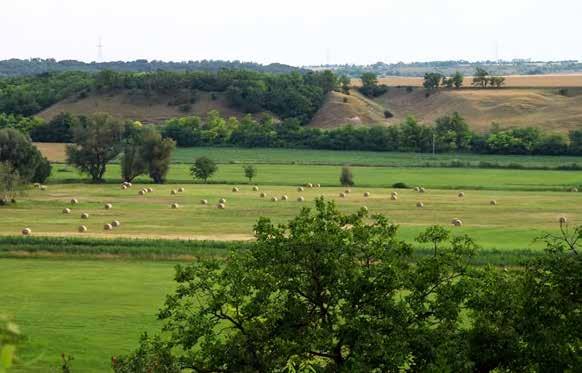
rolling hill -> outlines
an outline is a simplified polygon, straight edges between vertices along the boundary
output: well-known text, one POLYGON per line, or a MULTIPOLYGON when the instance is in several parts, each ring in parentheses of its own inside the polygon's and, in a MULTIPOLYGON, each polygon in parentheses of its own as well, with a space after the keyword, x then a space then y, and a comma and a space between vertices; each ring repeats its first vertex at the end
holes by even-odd
POLYGON ((559 94, 558 89, 538 88, 473 89, 468 87, 460 90, 440 90, 427 96, 423 89, 415 88, 411 91, 405 88, 390 87, 387 93, 375 99, 368 99, 353 89, 346 103, 342 101, 344 95, 332 92, 312 121, 311 126, 322 128, 331 128, 347 124, 358 125, 387 125, 399 123, 409 115, 413 115, 421 122, 430 123, 439 117, 458 111, 475 131, 486 132, 494 121, 504 128, 525 127, 529 126, 536 127, 552 132, 566 132, 570 130, 582 128, 582 90, 570 89, 567 95, 559 94), (384 110, 388 110, 394 116, 389 119, 384 119, 384 110))
MULTIPOLYGON (((557 88, 528 88, 478 89, 466 87, 459 90, 449 89, 442 89, 427 95, 424 89, 417 87, 410 88, 392 86, 385 95, 373 99, 367 98, 354 89, 347 95, 337 92, 330 92, 309 125, 316 128, 328 129, 347 125, 360 126, 389 125, 400 123, 409 115, 414 115, 420 122, 431 123, 437 118, 458 111, 475 131, 483 132, 488 130, 493 122, 497 123, 503 128, 510 128, 531 126, 541 128, 547 131, 564 133, 570 130, 582 128, 582 88, 569 88, 565 91, 561 91, 557 88), (388 111, 394 116, 385 120, 384 111, 388 111)), ((207 92, 200 92, 196 101, 188 111, 180 110, 179 106, 169 105, 176 97, 172 95, 157 95, 146 97, 142 95, 131 95, 128 90, 111 94, 91 94, 83 98, 70 98, 62 101, 37 114, 47 120, 62 112, 70 112, 76 114, 89 114, 97 112, 107 112, 120 117, 150 123, 160 123, 170 118, 189 115, 205 116, 210 110, 217 110, 224 116, 243 117, 244 113, 230 106, 223 95, 218 93, 213 96, 207 92)), ((263 112, 259 116, 268 114, 263 112)))
POLYGON ((209 111, 217 110, 224 116, 242 117, 246 114, 229 106, 222 93, 215 93, 215 99, 212 98, 212 94, 208 92, 199 92, 196 101, 188 111, 181 110, 179 105, 170 105, 177 95, 154 95, 147 97, 143 95, 131 95, 128 90, 111 94, 91 94, 84 98, 75 97, 66 99, 44 110, 37 115, 47 121, 62 112, 67 112, 78 115, 105 112, 126 119, 136 120, 146 123, 160 123, 171 118, 192 115, 205 116, 209 111))

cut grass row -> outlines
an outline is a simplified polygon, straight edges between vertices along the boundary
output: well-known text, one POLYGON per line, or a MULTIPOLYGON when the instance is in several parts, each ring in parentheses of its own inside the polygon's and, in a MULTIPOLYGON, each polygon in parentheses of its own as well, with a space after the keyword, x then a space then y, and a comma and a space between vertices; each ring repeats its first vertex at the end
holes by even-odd
MULTIPOLYGON (((384 167, 351 167, 357 187, 391 187, 394 183, 403 182, 411 187, 419 185, 434 189, 462 189, 544 191, 565 191, 572 187, 582 185, 582 172, 546 170, 467 169, 447 168, 384 167)), ((252 182, 262 185, 302 185, 308 182, 319 183, 323 186, 339 186, 340 166, 302 165, 279 165, 265 164, 257 165, 258 175, 252 182)), ((219 184, 248 184, 244 175, 241 164, 223 164, 218 166, 218 171, 208 182, 219 184)), ((79 174, 74 168, 64 165, 56 165, 48 183, 75 183, 87 181, 87 176, 79 174)), ((167 183, 195 183, 190 173, 190 166, 186 164, 175 164, 170 168, 167 183)), ((121 179, 120 166, 112 163, 107 169, 105 177, 107 182, 118 183, 121 179)), ((149 178, 142 176, 135 181, 145 183, 150 182, 149 178)))
MULTIPOLYGON (((245 250, 252 246, 252 242, 239 242, 180 240, 104 239, 100 238, 34 237, 0 236, 0 258, 50 258, 63 260, 98 259, 150 261, 189 261, 213 258, 225 258, 231 250, 245 250)), ((504 250, 480 248, 473 262, 475 264, 508 265, 513 266, 522 264, 527 259, 541 255, 542 250, 522 249, 508 249, 504 250)), ((421 257, 432 255, 432 248, 415 245, 414 256, 421 257)))

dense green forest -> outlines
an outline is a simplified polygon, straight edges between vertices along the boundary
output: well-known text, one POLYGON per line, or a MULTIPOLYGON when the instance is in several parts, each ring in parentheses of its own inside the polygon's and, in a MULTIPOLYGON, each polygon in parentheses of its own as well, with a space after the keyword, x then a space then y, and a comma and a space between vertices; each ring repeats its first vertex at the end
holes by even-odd
POLYGON ((120 72, 153 72, 162 70, 164 71, 181 72, 196 71, 215 72, 224 69, 242 69, 260 72, 277 73, 289 73, 295 71, 302 71, 302 69, 283 64, 275 63, 264 65, 252 62, 211 60, 172 62, 158 61, 154 60, 150 61, 143 59, 131 61, 90 62, 90 63, 74 60, 64 60, 60 61, 50 58, 46 59, 36 58, 30 59, 12 59, 0 61, 0 77, 5 76, 12 76, 33 75, 51 72, 90 72, 94 73, 105 70, 110 70, 120 72))

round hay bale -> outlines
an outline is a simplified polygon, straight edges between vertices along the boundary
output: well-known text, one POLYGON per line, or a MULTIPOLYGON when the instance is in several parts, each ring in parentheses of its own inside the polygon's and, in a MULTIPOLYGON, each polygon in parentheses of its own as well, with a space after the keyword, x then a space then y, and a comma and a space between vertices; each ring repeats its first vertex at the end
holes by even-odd
POLYGON ((351 189, 346 189, 345 192, 345 194, 347 194, 351 193, 351 189))
POLYGON ((453 226, 457 227, 461 227, 463 224, 463 223, 460 219, 456 218, 454 218, 451 222, 453 226))
POLYGON ((177 191, 180 193, 182 193, 186 190, 182 187, 179 187, 177 191))
POLYGON ((69 208, 64 208, 62 212, 64 214, 71 214, 71 209, 69 208))
POLYGON ((147 193, 143 190, 141 190, 137 193, 141 196, 142 196, 146 194, 147 193))
POLYGON ((104 206, 105 209, 108 210, 112 209, 112 204, 110 203, 106 203, 104 206))
POLYGON ((119 221, 117 220, 113 220, 115 221, 112 221, 111 225, 114 227, 119 227, 121 225, 119 221))
POLYGON ((31 234, 32 232, 30 228, 25 228, 21 231, 22 235, 23 235, 27 236, 31 234))
POLYGON ((498 204, 497 203, 496 200, 491 200, 490 203, 490 205, 494 206, 498 204))
POLYGON ((574 187, 570 189, 570 192, 578 192, 579 191, 578 188, 574 187))
POLYGON ((33 186, 34 184, 34 188, 40 188, 40 183, 34 183, 33 186))
POLYGON ((239 192, 239 188, 237 187, 233 187, 232 190, 232 192, 239 192))
POLYGON ((465 196, 464 192, 459 192, 458 195, 459 198, 463 198, 465 196))
POLYGON ((261 192, 260 197, 262 198, 264 198, 268 195, 264 192, 261 192))
POLYGON ((177 193, 177 191, 175 190, 171 190, 170 194, 172 195, 176 195, 177 193))
POLYGON ((199 202, 203 205, 207 205, 208 204, 208 200, 204 199, 203 199, 199 202))
POLYGON ((47 186, 45 185, 41 185, 40 188, 41 191, 46 191, 47 190, 47 186))
POLYGON ((305 200, 303 196, 299 196, 297 199, 298 202, 304 202, 305 200))
POLYGON ((225 207, 226 207, 224 203, 219 203, 217 206, 218 209, 225 209, 225 207))
POLYGON ((313 184, 312 183, 308 183, 305 185, 309 188, 313 188, 313 184))
POLYGON ((304 191, 304 187, 300 186, 297 188, 297 191, 301 192, 304 191))
POLYGON ((414 188, 415 193, 416 192, 420 192, 420 186, 419 188, 418 186, 414 188))
POLYGON ((339 197, 344 198, 346 197, 346 194, 344 192, 340 192, 339 195, 339 197))
POLYGON ((75 205, 79 203, 77 199, 74 198, 70 200, 70 204, 75 205))
POLYGON ((110 224, 105 224, 104 226, 104 230, 109 231, 111 231, 113 228, 114 227, 110 224))
POLYGON ((87 213, 82 213, 81 215, 81 219, 87 219, 89 218, 89 214, 87 213))
POLYGON ((178 209, 180 207, 178 203, 172 203, 171 206, 172 209, 178 209))
POLYGON ((219 203, 221 203, 225 204, 227 202, 225 198, 221 198, 219 201, 219 203))
POLYGON ((146 191, 149 193, 152 193, 153 192, 153 188, 149 187, 147 189, 146 187, 146 191))
POLYGON ((364 197, 369 197, 370 196, 370 192, 365 192, 364 195, 364 197))
POLYGON ((391 196, 398 196, 398 193, 396 191, 392 191, 391 194, 391 196))
POLYGON ((569 221, 568 220, 566 216, 563 216, 559 217, 559 223, 561 224, 565 224, 569 221))
POLYGON ((126 184, 128 188, 131 188, 132 187, 132 183, 131 182, 127 182, 127 184, 126 184))
POLYGON ((88 229, 87 228, 85 225, 80 225, 78 228, 78 232, 81 233, 87 232, 88 229))
POLYGON ((419 191, 421 192, 419 193, 425 193, 425 191, 426 191, 424 187, 420 187, 419 191))
POLYGON ((392 195, 391 196, 391 200, 395 201, 398 200, 398 196, 394 194, 392 195))
POLYGON ((282 195, 281 198, 282 201, 287 201, 288 200, 288 196, 286 195, 282 195))
POLYGON ((126 185, 122 184, 121 187, 122 190, 127 190, 128 188, 126 185))
POLYGON ((420 201, 419 200, 416 204, 417 209, 418 208, 422 208, 424 207, 424 203, 420 201))
POLYGON ((278 198, 274 196, 271 198, 272 203, 273 202, 277 202, 278 200, 278 198))
POLYGON ((316 188, 320 188, 321 186, 322 185, 318 183, 316 184, 315 185, 316 188))
POLYGON ((254 186, 253 185, 252 190, 256 192, 257 191, 259 191, 259 187, 258 186, 254 186))

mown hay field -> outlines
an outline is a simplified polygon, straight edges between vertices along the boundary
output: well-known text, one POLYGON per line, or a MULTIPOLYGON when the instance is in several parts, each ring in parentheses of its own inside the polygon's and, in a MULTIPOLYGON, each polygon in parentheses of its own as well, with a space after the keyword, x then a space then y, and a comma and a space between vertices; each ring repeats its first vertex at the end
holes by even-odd
POLYGON ((170 190, 177 189, 175 185, 153 186, 154 191, 141 196, 138 192, 140 184, 124 191, 114 184, 96 185, 67 184, 63 185, 50 185, 46 191, 32 190, 17 203, 2 209, 3 216, 0 235, 18 235, 23 228, 31 228, 33 236, 83 236, 105 238, 128 237, 235 241, 253 239, 253 226, 259 216, 271 217, 277 223, 285 222, 297 214, 302 207, 311 206, 314 199, 322 195, 329 200, 334 200, 342 211, 355 212, 364 206, 368 207, 370 215, 384 214, 401 226, 402 237, 411 241, 424 228, 436 224, 451 226, 452 219, 457 218, 463 220, 463 228, 454 228, 456 232, 470 234, 485 248, 509 249, 535 247, 531 242, 544 232, 557 232, 559 216, 567 216, 572 223, 582 220, 582 193, 562 192, 531 192, 492 190, 465 190, 464 198, 459 198, 457 190, 438 190, 428 188, 426 194, 407 189, 397 190, 399 196, 397 202, 390 199, 391 188, 354 188, 343 198, 339 195, 346 189, 338 187, 306 188, 301 193, 293 186, 261 185, 261 190, 256 192, 248 185, 240 186, 240 192, 232 192, 229 185, 186 185, 184 192, 172 195, 170 190), (112 230, 104 230, 104 225, 119 219, 121 226, 112 230), (225 209, 216 208, 221 198, 226 198, 225 209), (88 227, 87 233, 78 233, 79 224, 88 227), (104 209, 104 203, 112 203, 113 209, 104 209), (62 214, 63 208, 71 208, 71 214, 62 214), (71 198, 78 198, 79 204, 71 205, 71 198), (416 208, 417 202, 423 202, 425 208, 416 208), (82 212, 90 215, 88 219, 81 219, 82 212), (305 202, 296 201, 299 196, 305 197, 305 202), (200 204, 201 199, 208 200, 208 205, 200 204), (177 203, 180 208, 172 209, 172 203, 177 203), (260 192, 266 192, 266 198, 260 198, 260 192), (490 205, 491 200, 497 200, 497 206, 490 205), (270 197, 277 197, 280 201, 272 202, 270 197), (371 193, 370 197, 363 197, 366 191, 371 193), (290 200, 280 200, 286 194, 290 200))

